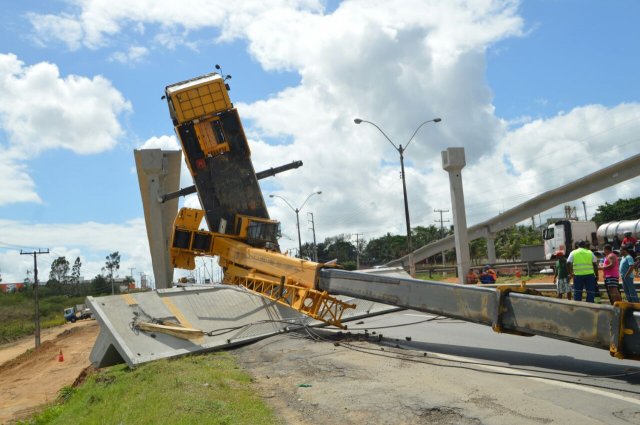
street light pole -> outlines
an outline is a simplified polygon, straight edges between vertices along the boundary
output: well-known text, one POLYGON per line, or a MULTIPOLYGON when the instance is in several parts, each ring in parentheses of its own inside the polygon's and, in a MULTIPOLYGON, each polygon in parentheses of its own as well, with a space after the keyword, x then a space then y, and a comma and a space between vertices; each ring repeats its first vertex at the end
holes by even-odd
POLYGON ((403 189, 404 202, 407 237, 407 248, 410 259, 410 274, 415 277, 415 267, 412 256, 413 248, 411 235, 410 214, 409 215, 408 199, 404 166, 404 153, 413 139, 421 128, 426 124, 432 122, 437 123, 441 121, 441 118, 436 118, 422 122, 416 129, 404 147, 401 144, 397 146, 395 144, 380 127, 371 121, 355 118, 354 120, 354 124, 367 123, 377 128, 378 130, 398 152, 400 157, 401 174, 403 189))
POLYGON ((407 245, 409 253, 413 251, 413 248, 411 234, 410 217, 408 203, 408 198, 406 184, 404 165, 404 150, 402 146, 403 145, 399 145, 398 151, 400 155, 401 172, 403 189, 405 214, 407 237, 407 245))
POLYGON ((309 199, 314 195, 320 195, 323 191, 318 191, 310 193, 300 207, 296 208, 291 205, 284 197, 278 195, 270 194, 269 197, 272 198, 276 197, 281 199, 295 212, 296 216, 297 229, 299 245, 298 257, 302 259, 302 253, 301 238, 299 218, 299 213, 303 208, 309 199))
POLYGON ((300 209, 296 207, 295 211, 296 215, 297 229, 299 245, 299 258, 302 258, 302 254, 301 239, 300 227, 299 218, 299 213, 300 209))

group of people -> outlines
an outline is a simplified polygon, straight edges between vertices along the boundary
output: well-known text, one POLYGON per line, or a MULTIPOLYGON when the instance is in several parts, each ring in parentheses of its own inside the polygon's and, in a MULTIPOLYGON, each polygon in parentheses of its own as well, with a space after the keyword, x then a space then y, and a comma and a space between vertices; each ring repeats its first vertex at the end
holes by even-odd
POLYGON ((496 282, 498 277, 497 272, 493 269, 491 265, 485 265, 482 269, 479 275, 471 268, 467 276, 467 284, 476 284, 479 282, 485 284, 492 284, 496 282))
POLYGON ((586 291, 586 302, 599 302, 600 295, 596 280, 599 275, 599 270, 603 271, 604 282, 607 287, 619 287, 620 280, 622 280, 622 286, 628 302, 640 302, 634 284, 634 269, 640 271, 640 255, 636 264, 635 256, 636 252, 634 248, 637 242, 630 232, 625 237, 619 251, 621 256, 616 255, 611 245, 605 245, 603 262, 599 264, 594 252, 587 248, 587 241, 579 241, 575 249, 565 259, 565 253, 561 251, 554 253, 557 259, 554 276, 557 287, 558 299, 566 295, 567 299, 571 299, 571 291, 570 280, 573 279, 573 300, 582 301, 583 291, 586 291))

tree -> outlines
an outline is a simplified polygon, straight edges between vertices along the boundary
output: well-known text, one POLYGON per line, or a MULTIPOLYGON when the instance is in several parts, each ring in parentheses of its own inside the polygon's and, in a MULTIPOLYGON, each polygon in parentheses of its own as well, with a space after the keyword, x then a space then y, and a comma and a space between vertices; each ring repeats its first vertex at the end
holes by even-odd
POLYGON ((416 249, 447 236, 452 233, 451 228, 444 228, 442 232, 440 228, 433 225, 427 226, 429 227, 418 226, 412 229, 412 238, 414 249, 416 249))
POLYGON ((496 249, 496 253, 499 257, 510 260, 514 260, 520 256, 520 249, 522 245, 542 244, 542 240, 540 232, 528 226, 513 226, 502 230, 497 233, 495 243, 496 249))
POLYGON ((387 233, 386 235, 379 238, 371 239, 367 244, 362 254, 362 261, 367 264, 372 265, 381 265, 398 258, 406 254, 406 236, 394 235, 387 233))
POLYGON ((109 283, 105 277, 100 274, 95 277, 92 281, 92 287, 93 293, 97 295, 106 294, 110 293, 112 288, 109 287, 109 283))
POLYGON ((349 235, 342 234, 337 236, 325 239, 324 243, 327 260, 337 259, 338 263, 343 265, 351 259, 355 264, 356 252, 355 247, 349 240, 349 235))
POLYGON ((82 264, 80 260, 80 257, 77 257, 73 265, 72 269, 71 278, 71 282, 75 284, 76 286, 76 294, 80 293, 79 292, 80 278, 80 272, 82 264))
POLYGON ((640 218, 640 197, 625 199, 620 199, 612 204, 606 203, 598 207, 595 214, 592 219, 599 226, 602 224, 613 221, 631 220, 640 218))
POLYGON ((470 257, 474 264, 478 265, 481 259, 487 258, 487 246, 485 238, 479 238, 470 242, 469 245, 470 257))
POLYGON ((111 282, 112 288, 112 294, 115 293, 114 286, 114 274, 120 267, 120 255, 118 251, 117 251, 110 254, 106 257, 106 261, 105 266, 103 269, 109 271, 107 276, 111 282))
POLYGON ((49 281, 55 281, 62 284, 67 282, 69 277, 69 263, 64 256, 60 256, 53 261, 51 265, 51 269, 49 277, 49 281))

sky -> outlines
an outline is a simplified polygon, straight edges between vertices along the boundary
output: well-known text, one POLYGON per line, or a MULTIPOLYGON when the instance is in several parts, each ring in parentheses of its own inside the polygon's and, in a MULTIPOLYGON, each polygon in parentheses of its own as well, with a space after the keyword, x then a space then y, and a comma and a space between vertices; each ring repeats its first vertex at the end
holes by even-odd
MULTIPOLYGON (((297 247, 296 214, 273 193, 297 207, 316 190, 300 213, 302 242, 312 241, 308 213, 313 213, 317 240, 340 234, 359 234, 366 239, 406 232, 398 154, 374 126, 352 122, 357 117, 376 123, 396 145, 406 143, 420 123, 439 116, 442 122, 424 124, 405 152, 406 176, 412 226, 430 226, 440 217, 433 209, 451 209, 447 174, 442 169, 440 152, 448 147, 465 147, 467 166, 462 170, 468 225, 481 222, 532 197, 640 152, 640 3, 636 1, 554 0, 363 0, 341 1, 303 0, 218 1, 124 0, 3 1, 0 43, 0 273, 4 282, 23 281, 34 260, 19 250, 49 249, 51 254, 38 256, 40 278, 46 278, 55 257, 82 258, 82 275, 88 279, 101 272, 108 254, 117 250, 122 256, 120 275, 152 275, 151 264, 133 155, 133 149, 178 146, 163 95, 165 86, 213 71, 216 63, 232 76, 230 96, 242 119, 256 171, 302 159, 304 167, 260 181, 271 217, 282 221, 282 249, 297 247)), ((582 200, 590 217, 599 204, 640 195, 638 177, 574 202, 582 218, 582 200)), ((198 262, 200 276, 211 274, 210 260, 198 262)), ((537 219, 562 216, 561 207, 541 213, 537 219)), ((199 202, 193 194, 180 202, 193 208, 199 202)), ((182 187, 192 184, 183 166, 182 187)))

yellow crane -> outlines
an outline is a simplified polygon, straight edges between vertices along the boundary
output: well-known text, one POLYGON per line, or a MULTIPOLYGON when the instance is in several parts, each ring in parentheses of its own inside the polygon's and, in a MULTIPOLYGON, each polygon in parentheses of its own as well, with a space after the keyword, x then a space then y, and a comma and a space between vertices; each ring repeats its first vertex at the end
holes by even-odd
POLYGON ((170 244, 170 256, 173 267, 194 270, 196 256, 217 256, 224 273, 223 283, 242 286, 265 297, 299 311, 317 320, 340 327, 343 310, 356 307, 317 289, 320 269, 337 267, 288 256, 280 252, 278 242, 280 222, 270 219, 251 159, 251 154, 237 110, 229 99, 227 77, 216 72, 165 87, 165 94, 171 116, 203 209, 182 208, 177 215, 170 244), (204 217, 209 230, 201 230, 201 224, 204 217))

